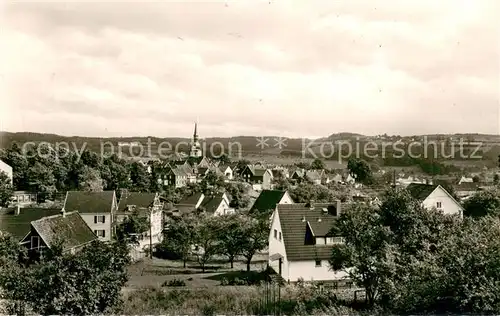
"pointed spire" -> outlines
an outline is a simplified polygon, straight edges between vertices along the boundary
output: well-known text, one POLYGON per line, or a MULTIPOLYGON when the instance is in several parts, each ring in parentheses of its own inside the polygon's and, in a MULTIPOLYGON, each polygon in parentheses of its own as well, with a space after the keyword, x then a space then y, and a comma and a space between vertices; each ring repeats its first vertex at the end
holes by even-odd
POLYGON ((197 136, 197 122, 196 120, 194 130, 194 134, 193 135, 195 139, 197 136))

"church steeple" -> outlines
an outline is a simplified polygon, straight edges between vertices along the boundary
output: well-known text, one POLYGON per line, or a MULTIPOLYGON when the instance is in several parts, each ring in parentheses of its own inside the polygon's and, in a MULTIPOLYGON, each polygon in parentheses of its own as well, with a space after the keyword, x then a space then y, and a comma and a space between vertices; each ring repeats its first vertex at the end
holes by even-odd
POLYGON ((203 154, 201 149, 201 145, 199 141, 199 137, 197 131, 197 120, 195 123, 193 137, 191 144, 190 152, 190 156, 193 157, 202 157, 203 154))
POLYGON ((195 122, 194 130, 193 139, 195 143, 198 139, 197 128, 197 122, 195 122))

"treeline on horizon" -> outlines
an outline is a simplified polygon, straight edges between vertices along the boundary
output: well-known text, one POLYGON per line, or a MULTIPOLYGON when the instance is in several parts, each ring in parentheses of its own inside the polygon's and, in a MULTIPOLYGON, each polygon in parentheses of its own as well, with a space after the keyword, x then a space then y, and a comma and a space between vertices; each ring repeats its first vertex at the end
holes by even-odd
MULTIPOLYGON (((321 147, 321 142, 314 142, 310 145, 311 140, 307 141, 300 139, 286 139, 285 147, 278 149, 273 142, 274 138, 270 137, 268 142, 269 146, 262 149, 256 146, 257 142, 256 137, 246 136, 240 136, 231 138, 208 138, 204 140, 202 146, 214 156, 218 156, 224 153, 233 155, 233 159, 243 158, 250 155, 275 156, 306 159, 321 158, 325 160, 346 160, 353 155, 367 161, 377 161, 380 165, 401 167, 412 166, 420 166, 424 172, 432 174, 440 174, 458 171, 456 167, 443 166, 442 162, 451 160, 458 161, 475 160, 495 164, 500 154, 500 145, 489 148, 482 146, 479 150, 475 144, 468 145, 466 141, 461 148, 457 143, 452 146, 449 142, 438 142, 437 145, 431 143, 425 148, 421 145, 413 145, 410 150, 407 145, 401 144, 385 147, 381 145, 376 150, 370 150, 366 156, 363 148, 367 148, 368 141, 348 139, 351 149, 346 145, 333 145, 333 152, 331 144, 321 147)), ((29 142, 37 144, 44 142, 51 144, 62 143, 67 144, 70 151, 82 151, 83 149, 98 153, 118 153, 118 142, 138 142, 145 148, 141 151, 140 147, 123 147, 120 151, 124 159, 128 156, 141 157, 168 155, 174 148, 181 152, 188 153, 190 138, 127 137, 100 138, 94 137, 69 137, 51 134, 45 134, 24 132, 22 133, 2 133, 0 147, 4 149, 9 148, 15 143, 20 147, 29 142), (163 146, 163 152, 158 152, 158 145, 163 142, 170 144, 163 146), (148 141, 151 145, 151 152, 147 151, 148 141)))

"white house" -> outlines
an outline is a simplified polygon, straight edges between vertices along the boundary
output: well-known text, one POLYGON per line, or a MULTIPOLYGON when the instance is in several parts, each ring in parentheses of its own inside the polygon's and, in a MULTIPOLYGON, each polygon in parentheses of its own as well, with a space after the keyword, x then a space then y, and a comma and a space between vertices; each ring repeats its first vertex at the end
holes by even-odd
POLYGON ((434 208, 446 214, 459 214, 462 218, 464 209, 463 209, 462 205, 458 202, 440 185, 425 184, 411 183, 406 188, 409 192, 413 198, 420 201, 424 207, 431 209, 434 208))
POLYGON ((163 206, 158 193, 126 192, 124 192, 121 197, 118 206, 115 217, 115 222, 119 223, 122 221, 134 211, 140 212, 139 214, 148 218, 150 226, 150 231, 144 232, 140 242, 139 248, 141 249, 151 244, 154 245, 161 242, 163 235, 163 214, 162 212, 163 206))
POLYGON ((347 273, 332 271, 329 264, 332 248, 337 244, 342 242, 342 238, 331 234, 330 230, 335 224, 336 219, 340 214, 341 209, 340 200, 333 203, 312 204, 279 204, 273 214, 268 246, 269 250, 269 265, 288 282, 295 282, 301 279, 305 281, 335 281, 347 278, 347 273))
POLYGON ((111 240, 114 233, 114 217, 117 207, 117 203, 115 191, 92 192, 82 191, 68 191, 65 200, 63 208, 66 212, 78 211, 81 216, 92 230, 94 234, 98 236, 100 240, 107 241, 111 240))
POLYGON ((222 173, 226 179, 231 180, 233 180, 234 176, 233 174, 233 170, 230 165, 222 164, 224 165, 219 165, 218 168, 222 173))
POLYGON ((192 195, 185 198, 175 205, 176 209, 177 207, 181 213, 190 213, 196 210, 202 210, 215 216, 232 214, 236 211, 229 206, 230 200, 226 193, 223 193, 210 196, 207 196, 202 193, 196 193, 192 195))
POLYGON ((11 182, 12 185, 13 183, 13 168, 9 165, 1 160, 0 161, 0 171, 6 173, 11 182))

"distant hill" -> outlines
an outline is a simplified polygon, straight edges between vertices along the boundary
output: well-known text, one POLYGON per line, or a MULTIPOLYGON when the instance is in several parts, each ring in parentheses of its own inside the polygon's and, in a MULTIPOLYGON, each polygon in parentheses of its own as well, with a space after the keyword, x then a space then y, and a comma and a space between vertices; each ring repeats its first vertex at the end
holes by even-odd
MULTIPOLYGON (((347 142, 361 147, 369 141, 380 142, 380 137, 370 136, 355 133, 344 132, 313 140, 294 138, 282 138, 274 136, 257 137, 253 136, 238 136, 226 138, 220 137, 211 137, 200 140, 205 152, 213 152, 216 156, 222 152, 234 157, 259 156, 298 158, 304 158, 304 154, 309 158, 329 150, 335 142, 347 142)), ((189 150, 189 138, 170 137, 162 138, 152 136, 148 137, 113 137, 103 138, 93 137, 71 136, 26 132, 13 133, 9 132, 0 132, 0 148, 9 148, 14 142, 21 146, 27 143, 39 144, 45 142, 55 147, 59 142, 59 146, 68 146, 71 151, 86 149, 100 153, 119 152, 124 156, 130 156, 157 157, 160 153, 166 155, 174 151, 185 152, 189 150), (141 145, 143 150, 141 155, 141 145)), ((472 134, 464 134, 442 135, 437 134, 405 137, 386 136, 393 141, 399 140, 408 141, 426 136, 430 139, 437 139, 443 141, 450 138, 456 139, 461 138, 469 142, 482 142, 480 152, 484 160, 496 163, 497 158, 500 153, 500 137, 496 135, 472 134)), ((467 150, 472 152, 477 145, 471 144, 467 150)), ((336 160, 339 156, 326 154, 332 160, 336 160)), ((385 152, 391 152, 390 148, 385 152)))

